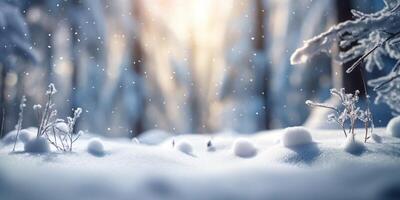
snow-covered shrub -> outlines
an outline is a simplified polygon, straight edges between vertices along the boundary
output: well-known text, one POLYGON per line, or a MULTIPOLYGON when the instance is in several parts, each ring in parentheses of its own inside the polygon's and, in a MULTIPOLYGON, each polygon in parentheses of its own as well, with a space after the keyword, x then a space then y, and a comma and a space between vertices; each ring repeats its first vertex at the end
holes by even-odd
POLYGON ((78 118, 79 118, 83 110, 80 108, 75 109, 72 117, 67 117, 67 120, 59 119, 57 117, 57 110, 54 109, 53 96, 57 91, 53 83, 48 85, 48 89, 46 92, 47 97, 47 101, 43 110, 41 105, 34 105, 33 108, 36 113, 37 117, 39 121, 39 127, 37 131, 37 138, 41 137, 45 137, 49 142, 52 145, 58 150, 64 151, 64 152, 73 150, 73 145, 79 138, 82 132, 74 133, 74 127, 78 118))
POLYGON ((257 152, 257 150, 255 146, 248 140, 242 138, 238 138, 240 139, 235 140, 233 144, 233 153, 237 156, 246 158, 251 157, 253 157, 257 152))
POLYGON ((345 72, 350 73, 357 67, 365 61, 365 69, 371 73, 375 66, 380 70, 385 67, 384 57, 389 57, 398 61, 389 75, 373 80, 368 81, 368 85, 373 87, 377 93, 376 103, 382 102, 388 105, 396 112, 400 113, 400 82, 399 78, 400 54, 400 4, 399 0, 384 0, 385 6, 382 10, 371 14, 366 14, 356 10, 351 10, 355 19, 347 21, 334 26, 327 31, 305 42, 303 47, 297 49, 291 57, 291 63, 294 64, 304 63, 312 57, 321 52, 331 54, 332 48, 338 44, 341 51, 335 59, 344 63, 360 58, 345 72))
POLYGON ((14 144, 12 151, 15 151, 16 144, 19 136, 19 134, 22 128, 23 117, 23 113, 24 109, 26 106, 25 101, 26 103, 26 97, 24 96, 23 95, 19 106, 20 111, 18 116, 18 120, 17 124, 15 128, 17 132, 16 133, 14 144))
POLYGON ((89 153, 96 156, 103 156, 105 153, 104 146, 102 140, 98 138, 94 138, 89 141, 87 148, 88 153, 89 153))
POLYGON ((394 137, 399 137, 400 139, 400 116, 398 116, 393 118, 392 118, 389 122, 386 128, 386 133, 394 137))
POLYGON ((310 144, 313 142, 312 139, 310 132, 305 128, 303 127, 289 127, 285 129, 283 134, 281 138, 282 145, 286 147, 292 147, 297 146, 310 144))
MULTIPOLYGON (((341 90, 331 89, 330 94, 340 99, 341 105, 338 107, 331 105, 320 103, 316 103, 309 100, 305 101, 307 105, 313 107, 319 107, 329 109, 334 112, 328 116, 328 120, 335 122, 341 127, 346 138, 347 138, 350 133, 354 138, 355 132, 354 134, 355 124, 357 120, 362 121, 365 125, 365 132, 364 143, 369 139, 368 132, 368 125, 373 126, 371 113, 368 108, 364 111, 359 107, 357 105, 359 98, 358 96, 359 92, 357 89, 354 94, 346 94, 344 88, 340 89, 341 90), (346 127, 347 121, 348 123, 348 127, 346 127), (349 133, 345 130, 348 129, 349 133)), ((372 127, 371 130, 372 133, 372 127)))
POLYGON ((180 141, 175 145, 178 150, 186 154, 190 154, 188 155, 192 154, 193 148, 191 144, 187 141, 185 140, 181 140, 183 141, 180 141))
POLYGON ((54 109, 55 106, 53 102, 53 97, 54 95, 57 91, 54 85, 55 84, 49 84, 48 89, 46 92, 47 97, 47 101, 43 111, 41 105, 34 105, 33 108, 36 113, 39 124, 37 132, 37 137, 40 137, 45 136, 54 125, 56 120, 57 112, 58 111, 54 109))

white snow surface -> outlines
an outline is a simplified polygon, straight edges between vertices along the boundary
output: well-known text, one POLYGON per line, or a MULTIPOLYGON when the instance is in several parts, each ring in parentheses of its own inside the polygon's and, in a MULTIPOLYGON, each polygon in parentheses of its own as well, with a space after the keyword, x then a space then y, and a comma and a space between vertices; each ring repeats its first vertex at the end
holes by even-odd
POLYGON ((282 135, 281 141, 283 146, 288 147, 292 147, 310 144, 312 143, 312 138, 310 133, 309 130, 303 127, 289 127, 285 129, 284 128, 284 133, 282 135))
MULTIPOLYGON (((18 136, 18 140, 24 143, 25 143, 32 139, 36 137, 36 134, 37 128, 31 127, 30 128, 24 129, 21 130, 18 136)), ((12 143, 12 145, 15 141, 17 133, 17 130, 13 130, 5 136, 2 140, 3 143, 10 144, 12 143)))
MULTIPOLYGON (((215 151, 207 151, 207 142, 211 140, 209 135, 182 135, 169 138, 159 145, 146 145, 132 143, 130 139, 101 138, 102 144, 107 153, 100 157, 87 153, 87 145, 97 136, 86 134, 74 144, 74 152, 70 153, 53 152, 44 154, 32 154, 23 152, 23 142, 17 142, 16 152, 11 153, 12 145, 6 144, 0 145, 0 199, 14 200, 25 199, 35 200, 108 199, 125 200, 138 199, 142 200, 153 199, 304 199, 399 199, 400 183, 400 139, 385 134, 385 129, 379 128, 374 132, 382 138, 382 143, 368 142, 365 146, 365 150, 358 154, 346 153, 341 145, 346 141, 340 130, 310 130, 313 139, 313 143, 288 148, 276 142, 283 134, 284 130, 267 131, 248 136, 227 134, 213 135, 212 142, 215 151), (257 154, 249 158, 238 157, 232 150, 234 143, 239 138, 244 138, 257 148, 257 154), (190 142, 192 149, 191 156, 178 151, 171 145, 172 140, 190 142)), ((361 142, 363 134, 358 134, 356 139, 361 142)), ((356 133, 364 133, 361 128, 356 133)))
POLYGON ((181 140, 183 141, 179 141, 176 145, 177 149, 182 152, 186 154, 191 155, 193 150, 193 148, 189 141, 185 140, 181 140))
POLYGON ((346 139, 346 140, 343 145, 342 144, 344 150, 349 153, 354 154, 361 154, 365 149, 364 143, 361 142, 356 140, 352 136, 348 135, 346 139))
POLYGON ((94 138, 90 140, 87 147, 87 151, 91 154, 95 156, 103 156, 105 153, 104 146, 102 140, 98 138, 94 138))
POLYGON ((238 138, 233 144, 233 151, 236 156, 243 157, 243 158, 252 157, 257 153, 257 150, 255 146, 249 140, 241 138, 238 138))
POLYGON ((46 153, 50 152, 50 145, 47 139, 43 137, 39 137, 28 141, 24 144, 24 150, 25 152, 34 153, 46 153))
POLYGON ((400 138, 400 116, 399 116, 392 118, 389 122, 386 129, 387 133, 388 134, 394 137, 396 137, 400 138))

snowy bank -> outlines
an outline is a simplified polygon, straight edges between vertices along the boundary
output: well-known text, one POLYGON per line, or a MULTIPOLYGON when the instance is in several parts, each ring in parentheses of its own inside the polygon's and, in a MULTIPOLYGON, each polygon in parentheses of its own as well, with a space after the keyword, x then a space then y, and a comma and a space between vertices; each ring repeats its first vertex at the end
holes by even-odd
MULTIPOLYGON (((83 137, 75 144, 74 153, 64 153, 54 152, 40 155, 21 152, 24 146, 22 142, 17 143, 16 153, 10 154, 13 145, 6 145, 0 149, 0 199, 14 200, 21 199, 39 200, 104 199, 126 200, 133 199, 258 199, 398 199, 400 188, 400 139, 386 135, 384 129, 376 129, 375 133, 383 138, 381 143, 370 142, 365 145, 365 151, 360 154, 352 154, 343 150, 342 144, 346 141, 339 129, 335 131, 311 130, 313 143, 307 142, 288 148, 276 142, 284 134, 285 130, 268 131, 249 136, 223 135, 214 135, 212 141, 213 151, 208 151, 210 136, 204 135, 183 135, 173 139, 177 142, 173 147, 170 140, 161 145, 134 144, 130 140, 108 139, 94 140, 91 135, 83 137), (99 157, 87 152, 90 146, 97 152, 107 146, 107 155, 99 157), (235 149, 241 154, 252 155, 244 158, 235 154, 235 149), (181 150, 190 154, 182 153, 181 150)), ((362 132, 361 128, 355 132, 362 132)), ((360 142, 363 138, 357 138, 360 142)))

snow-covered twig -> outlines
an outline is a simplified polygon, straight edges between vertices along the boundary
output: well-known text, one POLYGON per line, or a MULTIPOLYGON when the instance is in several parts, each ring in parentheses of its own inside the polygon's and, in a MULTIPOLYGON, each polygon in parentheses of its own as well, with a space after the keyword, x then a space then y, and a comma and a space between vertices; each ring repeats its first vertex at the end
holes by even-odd
MULTIPOLYGON (((357 58, 357 61, 345 72, 350 73, 365 61, 365 67, 366 71, 371 72, 375 66, 381 70, 386 66, 385 60, 387 57, 399 61, 400 57, 400 0, 383 0, 385 4, 384 8, 376 13, 366 14, 356 10, 352 10, 355 19, 346 21, 332 27, 327 31, 305 42, 303 47, 296 50, 291 57, 291 64, 298 64, 303 63, 319 53, 324 53, 331 54, 332 48, 338 44, 341 50, 335 59, 343 63, 349 62, 357 58)), ((400 83, 398 70, 400 63, 398 62, 393 69, 391 73, 383 77, 368 81, 368 85, 373 87, 377 94, 375 103, 383 102, 396 112, 400 112, 400 101, 398 97, 400 94, 400 83)))
POLYGON ((34 105, 33 108, 36 114, 39 121, 39 126, 37 134, 37 137, 45 137, 49 142, 52 145, 58 150, 66 152, 67 151, 72 151, 74 143, 80 138, 81 132, 74 134, 74 128, 77 120, 80 116, 82 112, 82 108, 77 108, 74 112, 73 117, 67 117, 66 121, 62 119, 57 119, 57 110, 54 109, 53 96, 57 91, 53 83, 48 85, 48 90, 46 91, 47 99, 44 110, 42 110, 42 105, 34 105))
POLYGON ((18 121, 16 127, 15 127, 17 132, 16 133, 14 144, 12 151, 14 152, 15 150, 16 145, 19 135, 20 132, 22 128, 23 117, 23 113, 24 109, 26 106, 26 97, 24 96, 22 96, 21 101, 19 107, 20 111, 18 117, 18 121))
POLYGON ((354 94, 346 94, 344 88, 339 90, 333 89, 332 88, 330 92, 332 96, 336 96, 340 99, 341 103, 340 107, 335 106, 321 103, 317 103, 307 100, 306 103, 308 106, 325 108, 334 111, 334 113, 328 116, 328 120, 336 122, 342 129, 346 138, 347 138, 348 134, 349 133, 354 137, 355 133, 354 131, 356 122, 357 120, 361 120, 365 123, 366 133, 364 141, 366 142, 368 138, 367 131, 368 133, 368 124, 372 124, 372 116, 368 107, 365 111, 361 110, 357 105, 359 98, 358 96, 360 91, 356 90, 354 94), (348 132, 346 130, 346 121, 350 122, 349 123, 348 132))

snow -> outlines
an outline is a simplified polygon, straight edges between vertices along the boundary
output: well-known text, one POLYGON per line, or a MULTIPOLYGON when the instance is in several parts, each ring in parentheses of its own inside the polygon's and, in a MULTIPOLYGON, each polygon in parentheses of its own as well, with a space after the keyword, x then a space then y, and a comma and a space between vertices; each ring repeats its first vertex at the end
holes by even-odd
POLYGON ((361 154, 365 149, 365 147, 363 143, 356 140, 355 139, 354 137, 350 136, 349 135, 346 139, 345 143, 342 145, 344 150, 345 151, 352 154, 361 154))
POLYGON ((302 127, 290 127, 286 128, 282 136, 281 141, 283 146, 287 147, 291 147, 309 144, 313 143, 312 142, 312 138, 310 133, 306 128, 302 127))
MULTIPOLYGON (((75 143, 73 153, 63 153, 52 150, 52 153, 38 155, 21 152, 24 143, 17 142, 16 153, 10 154, 13 145, 0 146, 0 198, 9 200, 24 199, 36 200, 105 199, 125 200, 130 199, 249 199, 359 199, 371 200, 376 199, 398 199, 400 172, 398 168, 400 161, 400 139, 385 134, 385 129, 376 128, 374 133, 382 137, 382 143, 369 142, 365 144, 365 150, 358 154, 351 154, 344 151, 341 145, 345 140, 340 130, 310 130, 314 142, 289 148, 275 142, 288 130, 277 130, 260 132, 252 135, 224 134, 213 135, 212 140, 213 152, 207 151, 207 144, 210 140, 210 135, 179 135, 158 145, 133 144, 130 139, 101 138, 102 147, 107 147, 107 155, 100 157, 87 153, 88 144, 93 142, 95 135, 85 134, 75 143), (236 157, 232 152, 232 147, 239 141, 246 140, 257 148, 257 154, 249 158, 236 157), (177 150, 177 146, 184 141, 192 147, 191 156, 177 150), (175 148, 171 144, 171 140, 176 141, 175 148)), ((362 142, 363 134, 357 134, 355 139, 362 142)), ((363 129, 356 129, 355 133, 362 133, 363 129)))
POLYGON ((36 136, 36 129, 22 129, 19 134, 18 138, 21 142, 26 143, 31 140, 35 138, 36 136))
POLYGON ((382 137, 374 133, 371 135, 372 140, 377 143, 382 143, 382 137))
POLYGON ((138 138, 139 142, 145 144, 154 145, 158 144, 162 142, 166 139, 171 136, 171 134, 165 131, 157 129, 152 129, 142 133, 138 138))
POLYGON ((87 148, 88 153, 89 153, 95 156, 103 156, 105 153, 104 146, 102 140, 98 138, 94 138, 89 141, 87 148))
POLYGON ((233 145, 233 151, 236 156, 247 158, 249 157, 253 157, 257 152, 257 150, 253 144, 249 141, 245 139, 241 138, 240 138, 236 140, 233 145))
MULTIPOLYGON (((31 128, 23 129, 21 130, 18 137, 18 140, 24 143, 25 143, 30 140, 36 137, 36 133, 37 129, 33 127, 29 127, 31 128)), ((15 142, 16 134, 17 136, 17 131, 15 130, 13 130, 5 136, 2 140, 3 143, 8 144, 12 144, 15 142)))
POLYGON ((389 121, 389 122, 386 129, 387 134, 388 134, 394 137, 400 137, 400 116, 398 116, 393 118, 389 121))
POLYGON ((30 153, 46 153, 50 151, 50 147, 49 143, 47 139, 43 137, 37 137, 39 138, 35 138, 25 143, 24 147, 24 151, 30 153))
POLYGON ((69 133, 69 128, 67 124, 68 123, 62 122, 58 123, 57 123, 55 127, 56 128, 56 132, 59 134, 64 134, 69 133))
POLYGON ((185 140, 181 140, 183 141, 179 141, 176 145, 176 148, 180 151, 184 153, 189 155, 192 154, 193 148, 189 141, 185 140))

